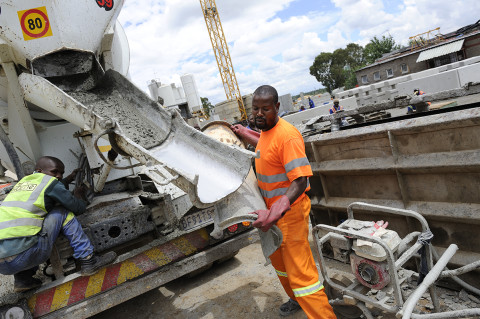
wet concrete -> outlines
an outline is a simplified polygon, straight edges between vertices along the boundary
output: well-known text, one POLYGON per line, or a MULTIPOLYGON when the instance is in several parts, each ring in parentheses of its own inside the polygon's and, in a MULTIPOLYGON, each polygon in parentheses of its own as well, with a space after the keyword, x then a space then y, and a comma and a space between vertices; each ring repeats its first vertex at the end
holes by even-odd
POLYGON ((113 87, 101 87, 85 92, 70 92, 69 94, 81 103, 91 108, 96 113, 103 117, 115 120, 123 132, 127 136, 136 143, 147 149, 148 149, 160 144, 163 141, 156 138, 164 136, 164 132, 159 130, 158 126, 140 112, 134 105, 129 97, 129 93, 124 91, 123 92, 113 87))

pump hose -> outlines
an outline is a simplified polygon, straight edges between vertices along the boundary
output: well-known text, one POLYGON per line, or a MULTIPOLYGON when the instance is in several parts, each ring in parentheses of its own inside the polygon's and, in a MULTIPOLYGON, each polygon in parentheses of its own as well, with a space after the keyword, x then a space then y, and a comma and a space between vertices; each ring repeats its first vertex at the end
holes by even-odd
POLYGON ((5 148, 8 155, 14 167, 17 178, 19 180, 25 176, 20 160, 17 153, 14 148, 13 144, 8 137, 2 126, 0 124, 0 139, 2 143, 5 148))
MULTIPOLYGON (((452 279, 454 281, 463 288, 468 291, 478 296, 480 296, 480 289, 477 288, 467 283, 458 277, 457 276, 453 276, 452 279)), ((435 260, 437 260, 439 259, 439 255, 437 251, 432 247, 432 253, 435 260)), ((446 268, 447 270, 449 269, 447 268, 446 268)))

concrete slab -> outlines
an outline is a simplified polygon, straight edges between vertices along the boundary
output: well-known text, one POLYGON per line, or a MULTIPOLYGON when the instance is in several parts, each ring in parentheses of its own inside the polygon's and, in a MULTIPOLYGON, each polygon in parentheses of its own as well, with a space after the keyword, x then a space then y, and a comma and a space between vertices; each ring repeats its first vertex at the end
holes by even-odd
POLYGON ((458 88, 460 87, 460 83, 457 70, 450 70, 426 77, 406 82, 398 83, 398 89, 399 95, 412 95, 415 88, 418 88, 423 91, 427 93, 434 93, 448 90, 458 88))
POLYGON ((466 84, 470 82, 480 82, 480 63, 475 63, 477 64, 473 64, 462 67, 457 69, 460 85, 460 86, 464 86, 466 84))
POLYGON ((468 59, 463 60, 465 66, 468 65, 480 62, 480 56, 476 56, 468 59))

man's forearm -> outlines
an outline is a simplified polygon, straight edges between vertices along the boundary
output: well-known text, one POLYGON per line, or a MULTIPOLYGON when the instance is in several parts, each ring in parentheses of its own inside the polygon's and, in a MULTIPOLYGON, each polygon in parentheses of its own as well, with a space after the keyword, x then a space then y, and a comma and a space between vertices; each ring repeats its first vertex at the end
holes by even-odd
POLYGON ((287 196, 291 203, 295 202, 302 193, 306 190, 307 186, 307 177, 299 177, 293 181, 287 190, 285 194, 287 196))
POLYGON ((256 132, 252 130, 251 129, 251 133, 243 136, 243 140, 247 143, 255 147, 257 146, 260 137, 260 133, 256 132))

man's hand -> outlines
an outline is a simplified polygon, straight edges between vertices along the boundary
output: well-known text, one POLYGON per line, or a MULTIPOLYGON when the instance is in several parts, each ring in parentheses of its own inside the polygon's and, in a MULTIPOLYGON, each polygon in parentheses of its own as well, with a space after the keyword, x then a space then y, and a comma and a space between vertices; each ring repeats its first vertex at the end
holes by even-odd
POLYGON ((245 142, 251 145, 256 147, 257 144, 260 137, 260 133, 257 132, 242 126, 243 125, 237 124, 235 125, 230 126, 230 129, 239 137, 245 142))
POLYGON ((76 198, 81 199, 85 201, 86 201, 86 188, 83 184, 77 187, 76 187, 73 193, 73 194, 76 198))
POLYGON ((231 125, 230 128, 238 137, 243 138, 245 134, 245 132, 249 130, 249 129, 239 124, 234 124, 236 125, 231 125))
POLYGON ((79 168, 75 169, 74 169, 70 175, 69 175, 65 178, 64 179, 65 184, 67 185, 69 184, 75 179, 76 175, 80 170, 79 168))
POLYGON ((271 206, 270 210, 259 210, 252 213, 258 216, 257 220, 253 224, 254 227, 259 228, 264 232, 267 232, 290 208, 290 202, 287 196, 283 195, 271 206))

